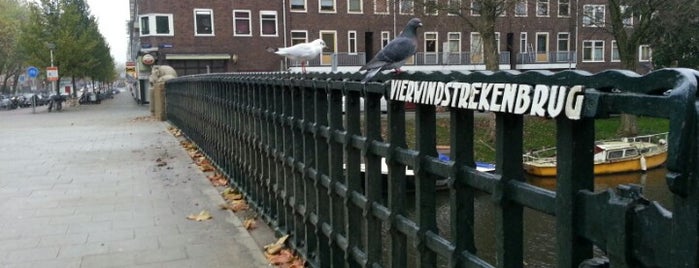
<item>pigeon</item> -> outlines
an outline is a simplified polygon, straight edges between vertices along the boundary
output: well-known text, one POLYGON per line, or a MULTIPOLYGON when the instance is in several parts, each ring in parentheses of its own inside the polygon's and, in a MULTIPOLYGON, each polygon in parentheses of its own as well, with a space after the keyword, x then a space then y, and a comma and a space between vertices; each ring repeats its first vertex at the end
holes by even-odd
POLYGON ((317 39, 309 43, 300 43, 289 47, 279 48, 272 48, 268 47, 267 51, 286 57, 292 60, 298 60, 301 62, 302 72, 306 73, 305 65, 306 61, 313 59, 319 56, 326 46, 325 42, 321 39, 317 39))
POLYGON ((407 24, 402 32, 396 38, 392 40, 383 48, 365 65, 361 67, 359 71, 367 70, 364 79, 360 82, 365 83, 375 76, 378 72, 383 70, 394 69, 396 74, 401 72, 400 67, 404 65, 406 60, 416 53, 418 42, 416 34, 417 28, 422 26, 422 21, 418 18, 412 18, 407 24))

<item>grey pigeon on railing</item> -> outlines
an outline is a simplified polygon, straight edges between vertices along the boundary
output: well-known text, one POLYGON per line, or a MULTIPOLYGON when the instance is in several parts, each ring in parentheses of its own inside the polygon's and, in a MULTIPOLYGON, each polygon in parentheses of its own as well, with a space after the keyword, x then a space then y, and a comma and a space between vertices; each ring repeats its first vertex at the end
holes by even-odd
POLYGON ((375 76, 378 72, 383 70, 394 69, 396 74, 401 72, 400 67, 404 65, 407 59, 416 53, 418 42, 416 32, 418 27, 422 27, 422 21, 418 18, 412 18, 398 37, 392 40, 382 49, 365 65, 361 67, 359 71, 366 70, 365 78, 360 82, 365 83, 375 76))
POLYGON ((321 39, 317 39, 309 43, 301 43, 294 45, 290 47, 278 48, 274 48, 268 47, 266 50, 273 53, 286 57, 292 60, 298 60, 301 62, 302 72, 306 73, 305 65, 307 61, 318 57, 326 46, 325 42, 321 39))

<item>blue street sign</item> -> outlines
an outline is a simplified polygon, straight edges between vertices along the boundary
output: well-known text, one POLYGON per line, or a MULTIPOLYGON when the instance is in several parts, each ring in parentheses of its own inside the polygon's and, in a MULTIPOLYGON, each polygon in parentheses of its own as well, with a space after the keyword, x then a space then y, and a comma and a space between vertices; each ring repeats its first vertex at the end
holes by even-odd
POLYGON ((35 78, 37 77, 39 73, 39 69, 35 67, 32 66, 27 69, 27 73, 30 78, 35 78))

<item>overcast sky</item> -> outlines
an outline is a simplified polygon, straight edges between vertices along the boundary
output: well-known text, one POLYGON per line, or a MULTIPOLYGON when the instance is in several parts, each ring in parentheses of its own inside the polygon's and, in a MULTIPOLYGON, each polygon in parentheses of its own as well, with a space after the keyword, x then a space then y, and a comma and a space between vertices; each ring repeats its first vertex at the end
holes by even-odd
POLYGON ((127 59, 126 58, 128 37, 126 23, 129 18, 129 0, 86 0, 91 12, 97 19, 99 25, 99 29, 109 45, 111 49, 111 53, 116 63, 125 63, 127 59))

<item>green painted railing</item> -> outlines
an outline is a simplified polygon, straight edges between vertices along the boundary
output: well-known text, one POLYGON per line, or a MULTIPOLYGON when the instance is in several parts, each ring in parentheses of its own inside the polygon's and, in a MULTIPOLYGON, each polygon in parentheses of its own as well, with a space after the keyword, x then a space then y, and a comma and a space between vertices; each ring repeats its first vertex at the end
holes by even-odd
POLYGON ((699 207, 697 107, 697 72, 685 69, 662 69, 644 76, 622 71, 608 71, 596 74, 573 71, 559 72, 486 72, 410 73, 377 75, 374 82, 360 84, 360 73, 297 74, 277 73, 216 74, 175 78, 166 83, 168 118, 206 153, 244 194, 264 220, 280 234, 291 234, 288 245, 304 256, 312 267, 524 267, 523 210, 527 208, 555 217, 556 267, 620 267, 699 267, 699 207), (672 212, 646 199, 630 186, 623 185, 615 191, 593 192, 593 156, 595 120, 619 113, 632 114, 669 119, 667 186, 674 195, 672 212), (552 191, 526 183, 522 170, 523 122, 525 116, 552 117, 557 126, 557 187, 552 191), (496 111, 496 172, 490 173, 476 171, 474 161, 474 110, 496 111), (489 263, 479 256, 475 241, 474 197, 477 192, 491 195, 495 208, 496 263, 489 263), (436 148, 436 110, 438 106, 449 106, 450 142, 450 160, 439 160, 436 148), (450 237, 441 236, 437 223, 435 182, 447 180, 450 237), (406 102, 416 102, 414 116, 416 137, 414 148, 408 148, 406 138, 406 115, 406 102), (381 158, 387 159, 388 175, 382 176, 381 158), (406 179, 406 166, 414 171, 414 178, 406 179), (388 100, 386 115, 382 113, 382 98, 388 100), (600 265, 590 261, 595 257, 604 260, 600 265))

